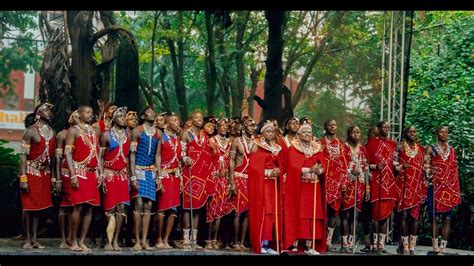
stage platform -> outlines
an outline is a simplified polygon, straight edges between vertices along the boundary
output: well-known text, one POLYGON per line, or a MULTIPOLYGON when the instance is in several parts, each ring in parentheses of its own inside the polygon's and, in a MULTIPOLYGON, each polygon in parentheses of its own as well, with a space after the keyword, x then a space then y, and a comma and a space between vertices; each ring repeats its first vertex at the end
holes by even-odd
MULTIPOLYGON (((0 256, 6 256, 10 255, 19 256, 33 256, 37 255, 44 256, 110 256, 145 256, 149 255, 180 256, 186 255, 223 256, 247 256, 258 255, 254 253, 250 251, 236 251, 223 249, 219 250, 213 250, 201 249, 197 250, 185 249, 173 249, 146 251, 134 251, 129 247, 122 247, 122 251, 106 251, 102 248, 92 248, 91 252, 78 252, 67 249, 59 249, 60 240, 53 238, 39 239, 39 242, 47 247, 46 249, 34 249, 28 250, 22 249, 23 240, 15 240, 8 238, 0 238, 0 256)), ((332 256, 336 255, 343 256, 375 256, 396 255, 396 246, 392 245, 386 245, 387 254, 380 255, 369 253, 362 253, 358 252, 354 254, 331 252, 321 255, 324 256, 332 256)), ((474 251, 453 249, 447 248, 447 255, 474 255, 474 251)), ((417 246, 416 255, 421 255, 426 256, 432 248, 428 246, 417 246)), ((288 254, 291 255, 305 255, 303 254, 288 254)), ((258 256, 273 256, 271 255, 260 255, 258 256)), ((356 250, 359 251, 362 247, 361 247, 356 250)))

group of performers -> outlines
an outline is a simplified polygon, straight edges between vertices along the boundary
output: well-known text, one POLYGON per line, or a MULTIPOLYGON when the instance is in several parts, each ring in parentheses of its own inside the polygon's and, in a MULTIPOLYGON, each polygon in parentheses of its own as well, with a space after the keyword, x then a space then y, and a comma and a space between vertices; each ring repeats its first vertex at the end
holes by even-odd
POLYGON ((337 136, 337 122, 331 119, 324 124, 325 136, 319 139, 314 136, 311 119, 291 117, 280 130, 276 120, 262 122, 259 126, 249 117, 231 119, 206 117, 199 111, 193 112, 189 121, 182 124, 175 113, 157 114, 151 105, 138 114, 112 103, 105 106, 103 117, 95 124, 92 107, 81 106, 69 115, 68 127, 56 134, 49 124, 52 119, 52 104, 44 103, 36 108, 34 122, 25 130, 20 159, 19 177, 26 239, 23 249, 44 248, 36 239, 39 211, 53 206, 52 193, 60 194, 59 222, 62 242, 59 247, 79 251, 91 251, 85 243, 94 210, 101 209, 106 221, 106 250, 120 251, 119 236, 127 216, 133 217, 133 251, 178 248, 195 248, 218 249, 231 244, 234 250, 252 250, 256 253, 277 254, 284 252, 302 252, 312 255, 338 250, 332 242, 336 221, 340 217, 342 243, 339 252, 352 252, 355 248, 357 219, 364 224, 365 252, 386 253, 387 221, 394 211, 400 215, 400 254, 414 254, 421 206, 426 200, 433 227, 433 251, 442 254, 446 251, 453 208, 461 202, 456 153, 448 143, 448 127, 442 126, 436 129, 437 143, 424 147, 418 144, 415 127, 406 127, 400 144, 389 138, 390 125, 383 121, 369 131, 367 144, 361 144, 361 129, 356 125, 348 127, 345 141, 337 136), (229 216, 233 222, 233 230, 221 227, 221 221, 229 216), (156 227, 156 241, 148 241, 150 225, 156 227), (208 235, 198 234, 203 228, 199 220, 204 214, 208 235), (442 239, 438 242, 438 223, 442 224, 442 239), (180 241, 170 241, 173 230, 180 241), (373 219, 375 227, 371 237, 370 223, 373 219))

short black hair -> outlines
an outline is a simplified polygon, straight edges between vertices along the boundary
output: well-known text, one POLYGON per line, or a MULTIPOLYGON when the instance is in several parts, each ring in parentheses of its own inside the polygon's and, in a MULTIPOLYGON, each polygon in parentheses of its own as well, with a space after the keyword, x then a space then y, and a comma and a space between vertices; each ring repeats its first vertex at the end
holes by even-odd
POLYGON ((377 123, 377 126, 376 124, 377 128, 380 128, 378 129, 382 128, 385 123, 389 123, 387 121, 383 120, 384 121, 379 121, 381 122, 377 123))
POLYGON ((353 132, 356 127, 359 128, 357 125, 353 125, 347 128, 347 136, 348 136, 353 132))
POLYGON ((327 119, 329 120, 325 121, 324 125, 324 129, 326 129, 326 128, 329 124, 331 121, 337 122, 334 120, 336 119, 327 119))
POLYGON ((35 113, 30 113, 26 116, 25 116, 24 120, 24 124, 25 128, 27 128, 34 124, 35 122, 35 115, 36 111, 35 113))
POLYGON ((80 114, 82 112, 85 111, 86 108, 93 108, 90 106, 86 105, 82 105, 77 108, 77 109, 80 114))
POLYGON ((443 124, 439 125, 436 129, 436 134, 438 134, 441 130, 441 129, 445 128, 449 130, 449 127, 447 125, 443 124))

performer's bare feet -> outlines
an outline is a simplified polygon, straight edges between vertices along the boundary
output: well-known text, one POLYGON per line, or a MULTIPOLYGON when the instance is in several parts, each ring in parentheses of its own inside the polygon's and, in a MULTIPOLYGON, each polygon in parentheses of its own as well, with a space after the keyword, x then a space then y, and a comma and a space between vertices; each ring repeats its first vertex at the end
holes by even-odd
POLYGON ((31 244, 28 242, 26 242, 23 246, 22 248, 25 249, 32 249, 33 248, 31 244))
POLYGON ((189 240, 188 241, 184 240, 180 243, 180 248, 182 249, 186 249, 191 248, 191 244, 189 240))
POLYGON ((171 249, 174 248, 170 245, 168 245, 170 244, 166 241, 164 245, 164 249, 171 249))
POLYGON ((109 251, 113 251, 114 249, 114 248, 111 243, 107 243, 104 247, 105 250, 109 251))
POLYGON ((60 244, 59 248, 62 249, 69 249, 69 247, 70 247, 66 241, 62 241, 60 244))
POLYGON ((141 251, 142 249, 141 245, 139 245, 141 244, 137 242, 132 248, 133 251, 141 251))
POLYGON ((149 243, 142 243, 142 249, 147 251, 151 251, 155 249, 151 247, 147 244, 149 243))
POLYGON ((32 244, 32 248, 43 249, 44 249, 47 247, 42 245, 38 242, 33 242, 32 244))
POLYGON ((78 243, 73 243, 69 248, 70 250, 75 251, 82 251, 82 249, 76 244, 78 243))
POLYGON ((79 247, 81 248, 82 252, 90 252, 91 250, 91 249, 87 247, 84 243, 79 243, 79 247))
POLYGON ((241 246, 240 246, 242 250, 247 251, 248 251, 251 249, 242 244, 241 246))
POLYGON ((204 241, 206 242, 206 244, 204 248, 207 249, 212 249, 210 250, 214 249, 213 244, 212 246, 212 242, 213 241, 209 240, 204 241))
POLYGON ((217 242, 217 240, 212 240, 212 245, 214 249, 220 249, 220 243, 217 242))
POLYGON ((240 245, 238 244, 234 244, 232 248, 233 250, 238 251, 242 250, 240 245))
POLYGON ((114 241, 113 246, 114 251, 121 251, 122 250, 118 243, 119 242, 115 242, 114 241))
POLYGON ((163 244, 164 243, 160 241, 156 243, 155 246, 157 249, 162 249, 166 246, 163 244))

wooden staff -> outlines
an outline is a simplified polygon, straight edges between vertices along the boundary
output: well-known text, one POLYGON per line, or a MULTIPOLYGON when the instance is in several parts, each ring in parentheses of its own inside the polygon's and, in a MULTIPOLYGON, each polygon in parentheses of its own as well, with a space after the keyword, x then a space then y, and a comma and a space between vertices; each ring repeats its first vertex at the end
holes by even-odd
POLYGON ((312 228, 313 232, 312 237, 312 254, 315 250, 315 234, 316 216, 316 211, 317 205, 316 207, 317 189, 317 185, 318 177, 316 176, 314 184, 314 188, 313 209, 313 224, 312 228))
POLYGON ((276 222, 276 236, 277 252, 280 253, 279 242, 279 235, 278 230, 279 232, 278 221, 278 195, 277 184, 278 180, 276 176, 275 179, 275 215, 276 219, 275 224, 276 222))

